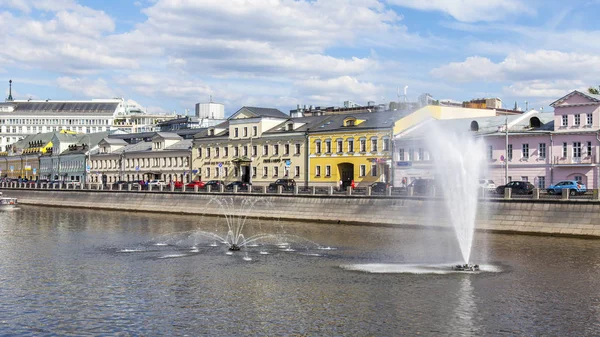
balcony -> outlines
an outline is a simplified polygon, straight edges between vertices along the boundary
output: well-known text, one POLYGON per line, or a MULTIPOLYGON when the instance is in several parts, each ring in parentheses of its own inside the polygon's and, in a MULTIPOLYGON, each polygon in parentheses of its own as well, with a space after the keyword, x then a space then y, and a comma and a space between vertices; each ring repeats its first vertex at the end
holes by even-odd
POLYGON ((589 165, 598 164, 598 162, 596 156, 572 157, 574 156, 563 157, 555 156, 554 159, 553 164, 556 165, 577 165, 575 166, 584 165, 589 165))

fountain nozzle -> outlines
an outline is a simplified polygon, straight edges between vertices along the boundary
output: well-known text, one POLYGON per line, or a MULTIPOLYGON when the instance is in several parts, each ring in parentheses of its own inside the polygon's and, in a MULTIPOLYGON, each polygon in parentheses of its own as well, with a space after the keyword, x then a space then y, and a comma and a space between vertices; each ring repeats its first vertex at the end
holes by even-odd
POLYGON ((239 251, 241 249, 240 246, 239 246, 236 244, 232 244, 229 248, 230 251, 239 251))
POLYGON ((470 264, 465 264, 463 265, 456 265, 452 267, 453 270, 458 271, 478 271, 480 270, 479 265, 475 264, 476 265, 470 264))

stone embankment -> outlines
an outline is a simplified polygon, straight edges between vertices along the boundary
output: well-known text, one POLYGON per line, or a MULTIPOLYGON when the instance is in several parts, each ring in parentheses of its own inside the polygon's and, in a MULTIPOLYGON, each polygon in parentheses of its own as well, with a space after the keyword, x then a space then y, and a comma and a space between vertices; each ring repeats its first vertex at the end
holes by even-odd
MULTIPOLYGON (((386 197, 306 195, 302 196, 266 194, 268 195, 213 193, 135 192, 121 191, 50 190, 2 189, 5 195, 17 197, 20 204, 33 205, 88 208, 126 211, 155 212, 221 216, 224 212, 213 198, 231 198, 239 206, 243 198, 257 201, 249 211, 249 217, 365 225, 390 226, 419 226, 435 228, 447 228, 451 226, 442 200, 435 200, 413 197, 386 197)), ((479 203, 477 229, 500 232, 591 237, 600 237, 600 202, 591 200, 499 200, 485 200, 479 203)))

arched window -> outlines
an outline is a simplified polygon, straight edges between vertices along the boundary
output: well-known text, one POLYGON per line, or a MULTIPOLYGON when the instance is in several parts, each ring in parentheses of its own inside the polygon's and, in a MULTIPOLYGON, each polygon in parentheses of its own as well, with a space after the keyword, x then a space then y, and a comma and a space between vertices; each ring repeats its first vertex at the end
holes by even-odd
POLYGON ((470 125, 470 130, 476 132, 479 130, 479 126, 477 121, 472 121, 470 125))
POLYGON ((538 117, 532 117, 531 119, 530 117, 529 124, 530 128, 540 128, 542 123, 538 117))

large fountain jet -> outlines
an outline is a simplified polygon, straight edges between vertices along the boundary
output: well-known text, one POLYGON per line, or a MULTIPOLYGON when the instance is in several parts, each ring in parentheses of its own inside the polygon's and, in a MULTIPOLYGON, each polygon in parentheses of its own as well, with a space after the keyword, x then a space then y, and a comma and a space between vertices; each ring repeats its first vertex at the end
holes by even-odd
POLYGON ((485 156, 485 147, 482 139, 474 137, 471 131, 458 132, 443 129, 432 122, 432 131, 427 139, 428 150, 432 154, 435 169, 437 186, 441 188, 448 213, 457 238, 465 265, 469 263, 474 233, 479 189, 478 181, 483 175, 485 156))

